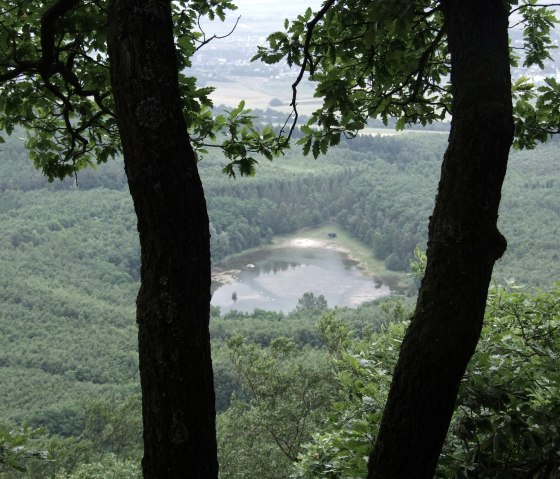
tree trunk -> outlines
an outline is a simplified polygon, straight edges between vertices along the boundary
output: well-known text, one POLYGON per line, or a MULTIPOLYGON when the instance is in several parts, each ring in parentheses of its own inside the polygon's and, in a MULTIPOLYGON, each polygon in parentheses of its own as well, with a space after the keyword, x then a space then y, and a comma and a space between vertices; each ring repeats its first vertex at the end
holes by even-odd
POLYGON ((169 0, 111 0, 108 19, 109 31, 108 37, 112 83, 116 105, 116 115, 124 151, 125 167, 138 221, 142 260, 141 285, 137 301, 137 312, 144 435, 143 475, 147 479, 182 479, 190 477, 198 479, 216 479, 218 470, 216 450, 214 396, 209 335, 210 274, 209 225, 204 194, 183 116, 178 86, 178 74, 169 0))
POLYGON ((480 336, 489 284, 494 263, 505 251, 506 243, 496 226, 502 185, 513 135, 508 39, 508 18, 507 3, 500 0, 442 1, 452 65, 453 120, 448 148, 444 158, 435 209, 430 221, 426 272, 420 290, 415 312, 403 342, 376 444, 370 456, 368 474, 369 479, 429 479, 433 476, 454 408, 460 382, 480 336))

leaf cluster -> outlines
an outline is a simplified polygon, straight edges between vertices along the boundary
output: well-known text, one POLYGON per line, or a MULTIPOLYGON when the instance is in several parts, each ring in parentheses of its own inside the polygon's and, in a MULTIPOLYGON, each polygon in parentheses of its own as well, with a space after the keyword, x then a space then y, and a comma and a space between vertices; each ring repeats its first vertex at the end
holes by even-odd
MULTIPOLYGON (((302 130, 304 137, 299 140, 306 154, 311 153, 316 157, 340 142, 341 135, 353 137, 372 119, 381 119, 386 126, 391 119, 396 119, 396 128, 401 129, 410 124, 429 124, 449 118, 453 114, 450 78, 451 66, 440 2, 425 0, 410 2, 401 0, 385 1, 354 0, 347 2, 329 0, 318 13, 308 10, 293 21, 285 20, 284 31, 270 34, 267 46, 261 46, 254 58, 269 63, 284 61, 300 70, 293 87, 292 105, 297 122, 297 88, 305 74, 316 85, 315 96, 322 98, 322 106, 314 112, 302 130)), ((558 104, 558 87, 551 77, 536 89, 525 80, 518 80, 513 88, 514 109, 516 125, 516 147, 531 148, 557 131, 560 118, 554 106, 558 104)), ((546 61, 551 60, 550 49, 555 48, 551 33, 557 21, 554 11, 549 6, 538 4, 536 0, 512 0, 508 4, 513 19, 512 28, 522 26, 523 46, 510 49, 511 62, 515 67, 522 58, 523 66, 544 69, 546 61)))
POLYGON ((560 284, 549 292, 539 291, 531 296, 511 282, 507 288, 495 288, 490 291, 486 321, 481 342, 469 366, 461 388, 458 406, 441 460, 440 477, 477 477, 500 478, 549 477, 560 465, 558 450, 560 445, 560 377, 558 365, 560 358, 560 284))
MULTIPOLYGON (((541 291, 531 294, 511 283, 506 287, 496 287, 490 292, 482 338, 468 368, 460 389, 455 412, 440 459, 436 478, 504 478, 553 477, 560 464, 558 452, 560 437, 560 376, 558 367, 560 344, 560 285, 547 292, 541 291)), ((372 333, 365 341, 353 339, 334 318, 322 321, 321 328, 331 340, 333 359, 342 399, 334 404, 327 426, 315 435, 299 457, 296 478, 343 478, 365 477, 367 466, 366 459, 374 441, 406 323, 401 314, 397 314, 394 321, 384 330, 372 333)))
POLYGON ((289 472, 301 449, 301 444, 311 438, 311 433, 318 425, 327 408, 334 393, 331 370, 326 362, 322 351, 309 348, 302 349, 290 338, 277 336, 266 349, 237 336, 229 339, 227 343, 234 370, 242 386, 243 396, 233 398, 231 407, 218 417, 219 458, 221 467, 220 475, 223 479, 241 476, 251 478, 283 478, 289 472), (238 434, 242 428, 245 434, 238 434))
POLYGON ((214 116, 209 109, 202 111, 197 123, 194 127, 191 139, 201 155, 209 153, 207 148, 215 147, 220 148, 228 162, 222 171, 231 177, 236 177, 236 172, 243 176, 254 176, 256 172, 255 167, 260 157, 264 157, 270 161, 281 154, 284 149, 288 146, 283 138, 277 134, 271 126, 265 126, 262 130, 255 126, 256 116, 251 114, 251 110, 245 108, 245 101, 241 101, 237 107, 214 116), (208 144, 205 140, 214 140, 214 143, 208 144))
POLYGON ((48 452, 35 449, 30 443, 32 439, 40 435, 42 431, 38 430, 33 430, 26 427, 19 430, 13 430, 0 426, 0 477, 5 477, 4 473, 13 477, 27 471, 27 467, 30 462, 37 461, 48 461, 48 452))
MULTIPOLYGON (((58 0, 54 2, 30 2, 23 0, 2 0, 0 5, 0 130, 10 135, 18 125, 27 131, 26 145, 35 164, 50 181, 73 175, 83 168, 106 162, 121 151, 110 82, 107 42, 107 2, 103 0, 82 2, 78 0, 58 0)), ((200 25, 201 17, 224 20, 226 12, 237 9, 229 0, 197 1, 180 1, 171 3, 176 43, 180 93, 186 123, 196 148, 202 148, 205 138, 222 140, 222 132, 229 131, 229 135, 220 146, 231 163, 227 171, 231 176, 236 168, 242 174, 253 174, 256 158, 247 157, 249 151, 271 158, 285 146, 268 127, 260 132, 252 123, 253 119, 242 105, 228 114, 214 119, 211 111, 212 103, 209 97, 214 88, 198 86, 195 78, 185 74, 196 51, 219 37, 207 35, 200 25)))
POLYGON ((104 162, 118 152, 118 138, 114 116, 107 62, 105 6, 100 2, 80 3, 76 0, 61 0, 57 2, 29 2, 18 0, 6 0, 0 3, 2 13, 0 25, 0 110, 3 114, 0 118, 0 129, 11 134, 16 126, 22 126, 30 131, 27 143, 31 158, 50 180, 67 176, 86 166, 104 162))
MULTIPOLYGON (((369 119, 380 118, 386 125, 391 118, 397 118, 397 128, 402 129, 406 124, 415 123, 427 124, 444 118, 450 110, 449 87, 444 85, 449 69, 449 64, 441 13, 437 2, 428 1, 406 2, 400 0, 388 2, 381 1, 367 2, 355 0, 349 2, 328 2, 330 6, 323 14, 314 14, 309 10, 292 22, 285 22, 286 31, 272 34, 268 39, 269 47, 260 47, 255 57, 271 64, 285 57, 289 65, 296 66, 307 72, 311 81, 316 82, 315 96, 324 98, 322 107, 314 112, 306 127, 302 129, 306 137, 302 140, 304 150, 316 156, 339 142, 341 135, 352 136, 365 127, 369 119), (314 21, 312 36, 307 35, 314 21)), ((295 93, 292 106, 296 107, 297 99, 295 93)))
POLYGON ((378 331, 372 332, 357 340, 340 322, 333 313, 324 316, 319 323, 319 327, 325 337, 340 390, 328 416, 328 425, 314 434, 312 441, 303 446, 303 451, 298 460, 296 477, 305 478, 351 478, 364 477, 367 457, 374 443, 391 380, 392 371, 396 362, 405 324, 400 317, 401 306, 397 303, 392 305, 393 311, 401 320, 387 324, 378 331))

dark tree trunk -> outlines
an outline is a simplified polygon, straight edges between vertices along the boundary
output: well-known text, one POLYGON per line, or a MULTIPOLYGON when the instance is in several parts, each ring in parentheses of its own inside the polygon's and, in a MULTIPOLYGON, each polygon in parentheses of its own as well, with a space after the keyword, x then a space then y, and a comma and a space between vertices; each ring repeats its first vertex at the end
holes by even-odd
POLYGON ((415 312, 403 342, 378 437, 369 462, 368 479, 432 479, 451 418, 460 382, 480 336, 488 288, 494 263, 505 251, 506 243, 496 226, 502 185, 513 135, 508 39, 508 19, 507 2, 499 0, 442 1, 452 65, 453 121, 448 148, 444 158, 437 198, 429 229, 427 269, 420 290, 415 312))
POLYGON ((137 312, 144 434, 143 474, 146 479, 216 479, 217 473, 214 397, 209 335, 210 273, 209 224, 204 196, 194 154, 189 141, 180 101, 176 55, 172 30, 170 2, 166 0, 111 0, 108 19, 112 85, 116 104, 116 114, 124 151, 125 167, 138 221, 142 260, 141 285, 137 301, 137 312))

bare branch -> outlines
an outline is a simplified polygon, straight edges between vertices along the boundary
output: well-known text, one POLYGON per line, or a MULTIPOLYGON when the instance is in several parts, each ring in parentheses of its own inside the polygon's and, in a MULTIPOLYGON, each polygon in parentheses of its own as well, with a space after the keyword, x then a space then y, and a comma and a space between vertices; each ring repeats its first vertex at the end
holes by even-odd
POLYGON ((197 20, 199 28, 203 35, 204 40, 200 42, 200 45, 195 49, 195 53, 196 52, 207 44, 214 40, 218 39, 223 39, 229 37, 235 31, 240 20, 241 16, 238 16, 233 27, 227 34, 221 35, 213 35, 207 39, 204 31, 200 23, 200 15, 197 20))
POLYGON ((316 15, 307 25, 307 30, 305 39, 303 52, 304 58, 298 76, 292 86, 292 100, 289 106, 292 106, 294 118, 288 135, 286 139, 286 143, 290 139, 296 126, 299 115, 297 108, 297 89, 305 73, 308 64, 312 64, 312 59, 309 51, 312 37, 313 31, 318 22, 322 19, 330 8, 335 4, 337 0, 327 0, 319 12, 316 15))
POLYGON ((417 74, 412 93, 409 98, 409 101, 412 102, 416 101, 424 78, 424 73, 430 57, 436 49, 438 45, 443 37, 445 32, 443 28, 441 28, 432 42, 427 49, 423 52, 421 57, 419 63, 417 74))
POLYGON ((560 3, 553 3, 549 4, 525 4, 521 5, 514 9, 510 11, 509 15, 510 15, 518 11, 528 8, 534 8, 559 7, 560 3))

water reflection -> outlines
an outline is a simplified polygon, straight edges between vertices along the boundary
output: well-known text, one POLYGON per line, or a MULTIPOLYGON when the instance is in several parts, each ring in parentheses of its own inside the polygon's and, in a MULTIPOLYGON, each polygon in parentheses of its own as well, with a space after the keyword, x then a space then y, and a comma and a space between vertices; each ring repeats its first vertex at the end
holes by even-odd
POLYGON ((323 294, 330 306, 356 306, 363 302, 375 299, 390 294, 389 286, 376 282, 374 278, 364 276, 355 262, 349 259, 346 254, 331 249, 291 247, 283 248, 265 249, 243 255, 217 265, 220 270, 228 272, 232 281, 225 284, 213 284, 214 293, 212 299, 212 304, 221 308, 223 313, 234 309, 249 312, 256 308, 287 312, 293 310, 304 293, 310 291, 317 295, 323 294))

